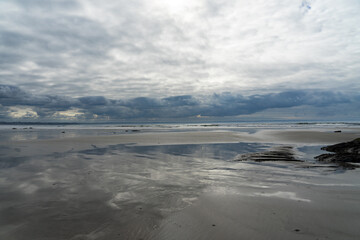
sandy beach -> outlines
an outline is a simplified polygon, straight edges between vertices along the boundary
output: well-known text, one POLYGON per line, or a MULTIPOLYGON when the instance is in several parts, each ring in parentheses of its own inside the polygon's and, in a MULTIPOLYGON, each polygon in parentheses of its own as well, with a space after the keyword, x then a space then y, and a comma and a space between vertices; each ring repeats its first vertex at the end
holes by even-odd
POLYGON ((257 129, 253 131, 236 131, 220 129, 201 131, 137 132, 129 134, 90 136, 70 134, 61 138, 6 140, 0 142, 1 151, 0 186, 1 191, 0 206, 0 238, 9 240, 32 239, 243 239, 358 239, 360 231, 357 226, 360 219, 360 169, 348 170, 332 165, 316 162, 313 157, 321 153, 320 146, 352 140, 360 136, 360 129, 348 129, 337 134, 331 129, 306 128, 285 130, 277 129, 257 129), (240 155, 267 151, 278 146, 285 146, 291 150, 298 162, 274 161, 258 162, 238 160, 240 155))
POLYGON ((190 0, 101 0, 0 0, 0 240, 360 240, 360 0, 317 1, 313 0, 282 1, 190 0))
POLYGON ((141 146, 174 145, 199 144, 232 143, 244 142, 253 143, 270 143, 283 144, 306 145, 321 145, 332 144, 352 140, 360 136, 360 129, 353 129, 349 131, 341 133, 337 133, 328 131, 314 129, 312 130, 260 130, 254 133, 225 131, 221 130, 217 131, 201 131, 179 132, 161 132, 141 133, 105 136, 91 136, 81 137, 81 136, 50 139, 38 140, 5 141, 6 145, 16 146, 16 148, 23 148, 17 153, 30 154, 33 152, 40 152, 46 154, 53 152, 77 151, 97 147, 105 147, 109 145, 124 144, 129 144, 141 146))

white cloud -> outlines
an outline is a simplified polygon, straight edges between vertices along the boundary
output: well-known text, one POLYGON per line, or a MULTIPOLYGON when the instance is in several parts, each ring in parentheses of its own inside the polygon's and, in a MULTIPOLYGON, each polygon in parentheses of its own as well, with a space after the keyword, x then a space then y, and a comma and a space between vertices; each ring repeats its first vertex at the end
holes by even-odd
POLYGON ((85 115, 84 114, 84 113, 79 110, 81 109, 76 109, 74 108, 69 110, 63 111, 56 111, 51 117, 51 119, 55 119, 60 120, 58 119, 65 120, 77 120, 85 115))
POLYGON ((227 1, 223 0, 177 0, 169 1, 161 0, 147 1, 143 0, 127 1, 82 1, 67 1, 63 6, 59 3, 38 4, 29 5, 26 1, 2 2, 0 6, 0 20, 1 38, 0 55, 6 56, 7 62, 0 61, 0 75, 3 84, 14 84, 27 87, 32 93, 47 93, 74 96, 101 95, 111 98, 126 98, 140 96, 161 97, 185 94, 207 94, 226 91, 245 93, 277 91, 288 89, 310 88, 351 91, 359 91, 358 80, 360 76, 360 33, 357 22, 360 22, 360 2, 356 0, 330 0, 326 1, 280 0, 227 1))
POLYGON ((12 118, 17 119, 36 119, 39 117, 37 113, 32 108, 28 107, 21 107, 15 106, 13 107, 9 107, 7 111, 9 116, 12 118))

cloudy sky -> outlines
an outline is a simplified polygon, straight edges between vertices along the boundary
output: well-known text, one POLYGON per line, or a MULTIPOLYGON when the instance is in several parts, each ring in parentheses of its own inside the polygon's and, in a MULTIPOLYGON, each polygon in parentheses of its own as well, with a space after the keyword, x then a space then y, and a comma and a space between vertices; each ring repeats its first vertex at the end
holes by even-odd
POLYGON ((100 120, 217 117, 298 119, 360 119, 359 107, 360 93, 360 0, 354 0, 187 0, 101 0, 1 0, 0 8, 0 120, 100 120))

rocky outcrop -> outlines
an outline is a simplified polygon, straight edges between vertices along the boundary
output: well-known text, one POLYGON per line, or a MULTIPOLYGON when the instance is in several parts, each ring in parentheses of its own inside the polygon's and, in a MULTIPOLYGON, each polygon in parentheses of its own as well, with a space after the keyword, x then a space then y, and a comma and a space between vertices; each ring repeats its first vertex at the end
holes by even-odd
POLYGON ((358 138, 354 140, 349 142, 341 143, 324 147, 320 149, 333 153, 322 154, 314 158, 316 159, 323 162, 334 163, 344 164, 345 163, 360 163, 360 138, 358 138))
POLYGON ((237 161, 253 161, 257 162, 272 161, 286 161, 297 162, 301 160, 297 160, 294 156, 293 148, 290 146, 279 146, 281 147, 276 147, 268 151, 252 153, 244 154, 240 155, 236 160, 237 161))

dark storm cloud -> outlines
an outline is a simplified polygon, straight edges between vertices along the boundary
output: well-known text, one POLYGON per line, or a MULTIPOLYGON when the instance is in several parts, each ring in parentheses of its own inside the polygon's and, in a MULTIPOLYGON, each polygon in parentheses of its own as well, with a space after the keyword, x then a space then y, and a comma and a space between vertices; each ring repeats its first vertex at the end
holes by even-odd
POLYGON ((108 104, 109 102, 105 97, 101 96, 91 96, 87 97, 82 97, 78 99, 82 104, 86 105, 99 106, 97 105, 103 106, 108 104))
POLYGON ((84 119, 88 118, 91 119, 95 114, 97 117, 115 120, 118 119, 130 119, 139 118, 143 119, 152 118, 181 118, 192 117, 199 115, 213 117, 220 117, 244 115, 260 112, 265 110, 278 108, 289 109, 293 107, 308 106, 322 108, 339 104, 345 106, 350 105, 354 106, 359 105, 360 94, 345 94, 337 92, 300 90, 268 94, 247 96, 237 95, 229 93, 215 94, 208 96, 192 96, 188 95, 168 97, 160 99, 143 97, 124 100, 114 99, 109 99, 102 96, 94 96, 75 98, 59 96, 43 95, 34 95, 26 92, 15 86, 4 85, 0 85, 0 103, 3 107, 0 115, 4 117, 7 107, 30 107, 43 119, 51 119, 54 114, 60 111, 64 111, 76 109, 81 113, 84 119))
POLYGON ((34 95, 26 92, 17 87, 13 86, 5 85, 0 85, 0 104, 4 106, 26 106, 37 107, 41 109, 50 109, 53 111, 57 111, 66 110, 74 106, 78 105, 78 100, 71 98, 59 96, 41 95, 34 95))
POLYGON ((164 105, 169 106, 193 106, 198 105, 198 102, 190 95, 185 95, 181 96, 178 96, 163 98, 162 101, 164 105))

